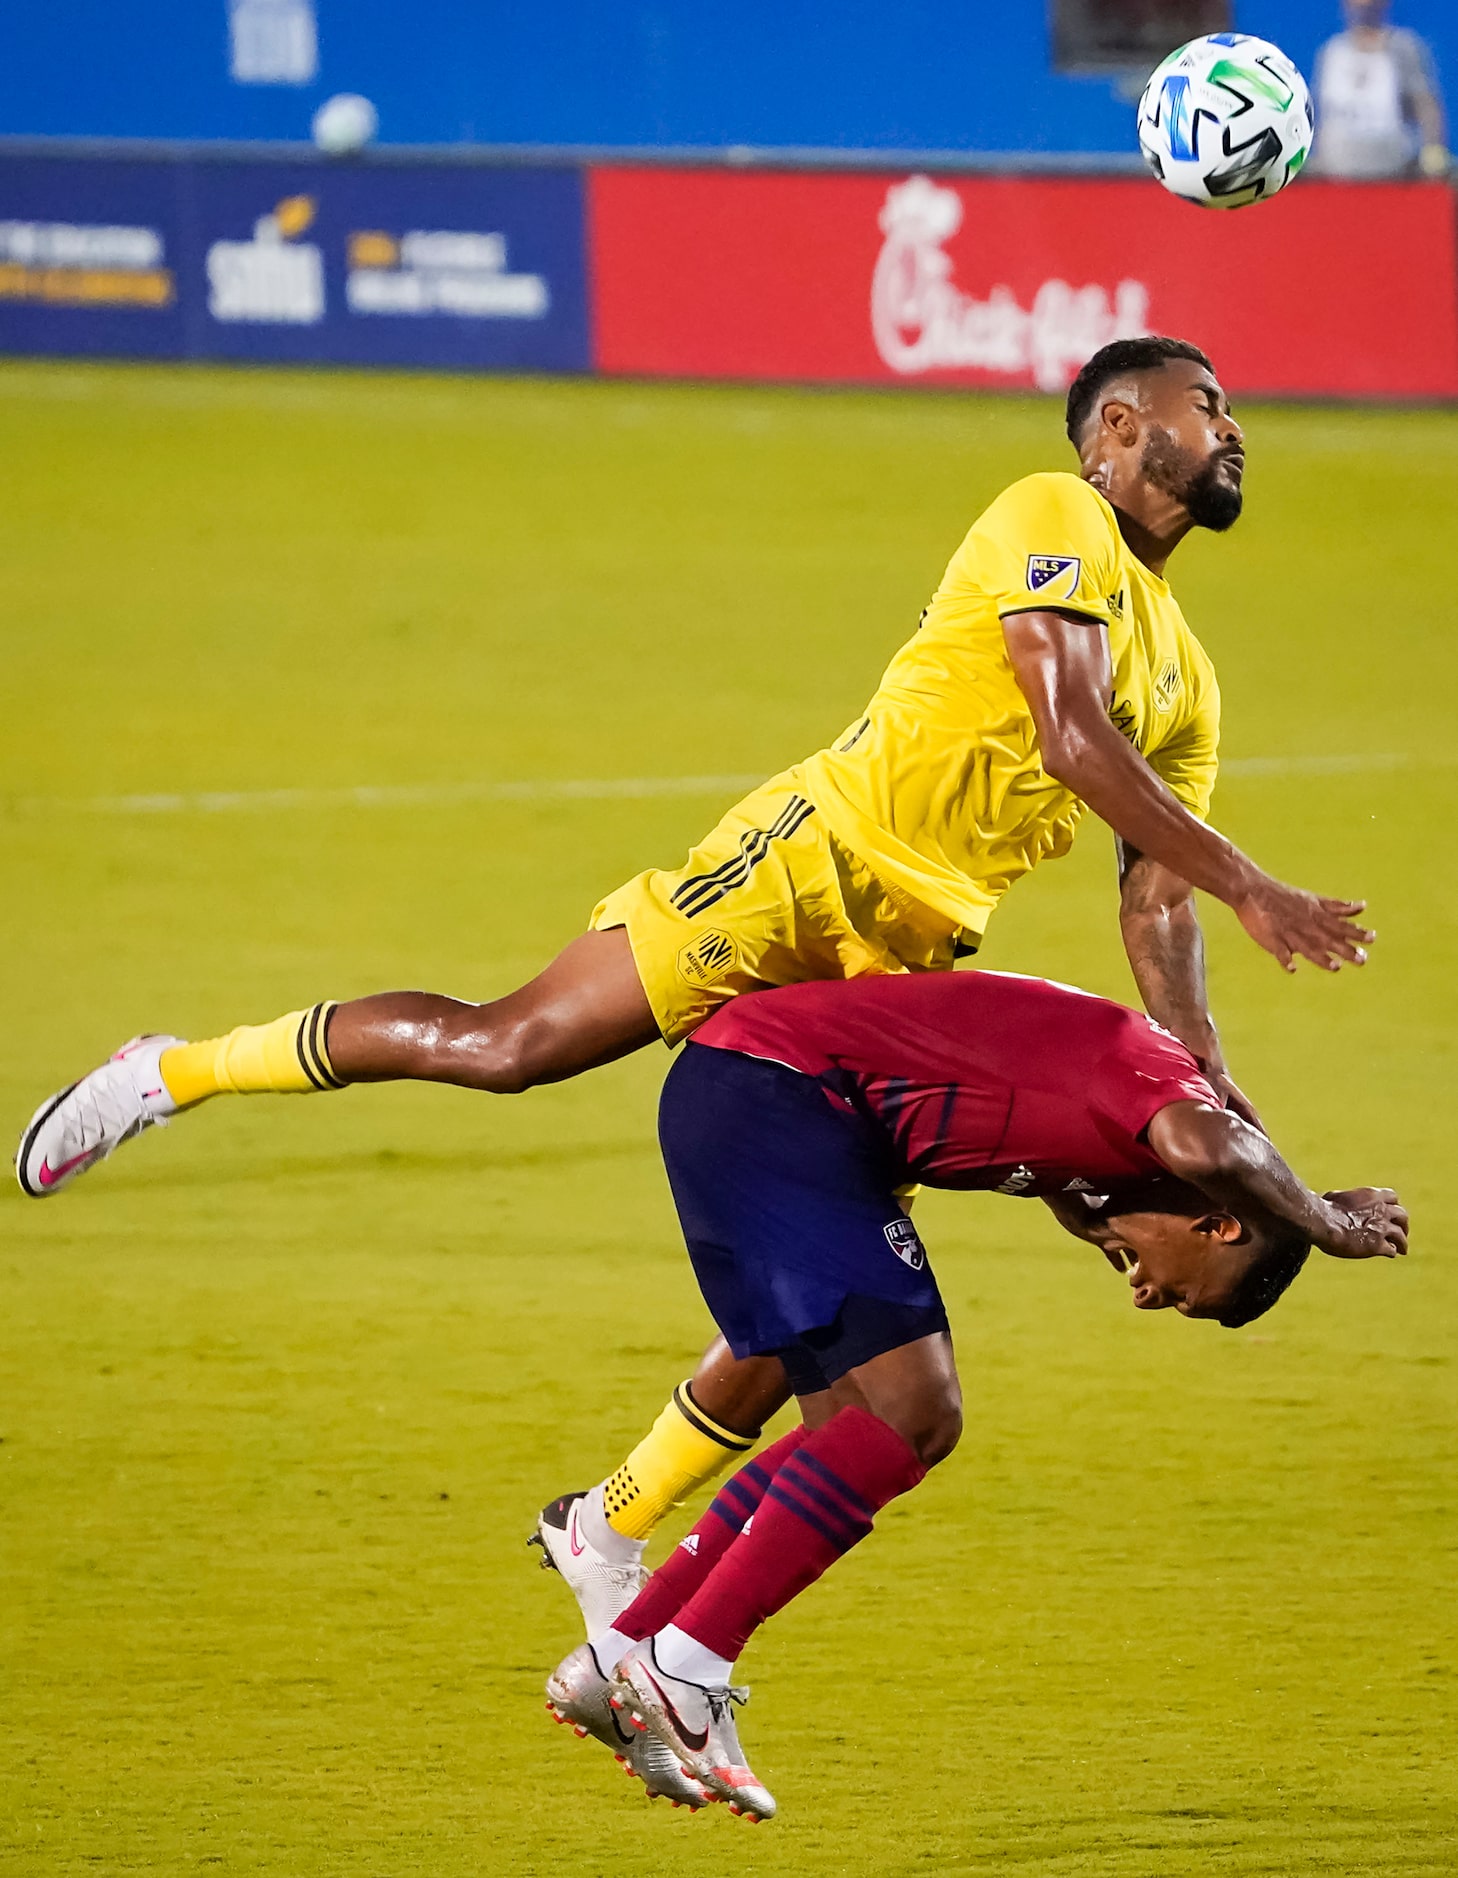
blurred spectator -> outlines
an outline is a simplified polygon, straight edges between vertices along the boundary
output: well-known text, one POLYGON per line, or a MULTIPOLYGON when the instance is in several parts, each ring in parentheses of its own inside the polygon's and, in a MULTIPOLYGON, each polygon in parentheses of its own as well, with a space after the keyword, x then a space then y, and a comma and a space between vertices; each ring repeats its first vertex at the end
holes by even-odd
POLYGON ((1432 57, 1426 43, 1412 31, 1388 25, 1389 0, 1343 0, 1347 29, 1328 40, 1318 54, 1315 77, 1318 138, 1316 154, 1321 170, 1331 176, 1366 179, 1396 177, 1418 170, 1427 175, 1443 175, 1449 164, 1443 107, 1432 57))

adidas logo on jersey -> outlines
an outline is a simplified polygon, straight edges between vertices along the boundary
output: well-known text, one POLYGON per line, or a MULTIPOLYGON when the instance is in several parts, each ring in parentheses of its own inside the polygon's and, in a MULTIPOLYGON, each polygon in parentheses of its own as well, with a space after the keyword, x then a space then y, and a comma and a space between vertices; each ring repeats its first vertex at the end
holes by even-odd
POLYGON ((699 1536, 696 1532, 692 1532, 679 1542, 680 1549, 683 1549, 693 1555, 697 1555, 699 1548, 699 1536))

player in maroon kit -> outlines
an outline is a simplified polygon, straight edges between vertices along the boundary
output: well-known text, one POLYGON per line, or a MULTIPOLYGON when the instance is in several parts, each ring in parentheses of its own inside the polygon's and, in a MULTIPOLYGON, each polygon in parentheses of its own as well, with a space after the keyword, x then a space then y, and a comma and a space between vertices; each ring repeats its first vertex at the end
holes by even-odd
POLYGON ((1407 1218, 1391 1190, 1365 1189, 1319 1196, 1302 1185, 1267 1137, 1225 1107, 1185 1046, 1142 1014, 1065 986, 1012 975, 970 972, 804 984, 733 1001, 697 1030, 668 1075, 659 1112, 662 1151, 700 1288, 733 1354, 777 1356, 804 1419, 727 1481, 695 1529, 608 1631, 575 1649, 548 1681, 549 1707, 624 1753, 624 1724, 671 1750, 682 1773, 676 1797, 721 1799, 753 1819, 772 1816, 775 1802, 747 1766, 732 1719, 731 1668, 749 1636, 870 1531, 875 1514, 953 1450, 961 1430, 960 1393, 944 1309, 918 1233, 895 1196, 908 1182, 1044 1197, 1062 1222, 1127 1272, 1135 1306, 1241 1326, 1271 1307, 1299 1271, 1312 1244, 1340 1258, 1396 1257, 1406 1252, 1407 1218))

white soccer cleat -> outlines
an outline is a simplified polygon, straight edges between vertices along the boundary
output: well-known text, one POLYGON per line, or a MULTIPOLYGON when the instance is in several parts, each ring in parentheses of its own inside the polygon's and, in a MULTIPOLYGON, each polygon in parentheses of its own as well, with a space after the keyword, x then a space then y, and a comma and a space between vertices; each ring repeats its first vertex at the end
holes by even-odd
POLYGON ((21 1190, 32 1197, 48 1197, 84 1174, 123 1144, 154 1125, 163 1125, 177 1109, 159 1071, 160 1054, 183 1040, 167 1035, 146 1035, 125 1043, 108 1061, 41 1105, 24 1133, 14 1161, 21 1190))
POLYGON ((610 1679, 609 1703, 637 1729, 655 1734, 672 1751, 689 1774, 734 1813, 757 1822, 774 1817, 777 1803, 749 1767, 737 1735, 732 1708, 747 1701, 748 1690, 725 1686, 709 1687, 669 1675, 658 1666, 650 1638, 627 1651, 610 1679))
POLYGON ((578 1602, 589 1638, 602 1636, 637 1597, 650 1576, 645 1566, 610 1560, 596 1549, 581 1530, 580 1511, 585 1493, 564 1494, 544 1508, 538 1518, 537 1529, 527 1544, 539 1545, 544 1554, 542 1565, 559 1572, 578 1602))
POLYGON ((609 1700, 610 1687, 591 1645, 585 1642, 572 1651, 549 1677, 546 1686, 547 1708, 557 1722, 570 1725, 578 1738, 592 1737, 607 1746, 626 1773, 643 1781, 649 1798, 667 1797, 675 1808, 685 1805, 696 1810, 710 1803, 711 1795, 688 1774, 674 1753, 655 1735, 621 1721, 609 1700))

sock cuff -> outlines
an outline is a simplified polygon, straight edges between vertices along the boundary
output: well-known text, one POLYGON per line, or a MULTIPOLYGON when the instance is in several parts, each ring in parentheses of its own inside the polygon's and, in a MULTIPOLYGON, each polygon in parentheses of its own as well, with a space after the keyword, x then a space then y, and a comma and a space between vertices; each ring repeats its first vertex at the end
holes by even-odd
POLYGON ((839 1489, 873 1514, 893 1499, 915 1488, 925 1477, 928 1470, 909 1443, 894 1428, 867 1410, 853 1405, 842 1408, 811 1436, 808 1444, 795 1459, 809 1463, 832 1490, 839 1489), (845 1483, 846 1474, 856 1483, 853 1491, 845 1483))
POLYGON ((731 1453, 747 1453, 759 1439, 761 1431, 757 1430, 748 1435, 734 1431, 717 1422, 702 1409, 692 1395, 690 1379, 674 1387, 672 1398, 673 1405, 696 1432, 719 1444, 731 1453))
POLYGON ((842 1410, 785 1459, 765 1488, 765 1497, 787 1510, 841 1554, 870 1534, 876 1514, 890 1501, 918 1485, 927 1470, 909 1444, 890 1426, 864 1410, 854 1407, 842 1410))
POLYGON ((676 1388, 652 1427, 603 1486, 604 1511, 609 1524, 619 1533, 633 1539, 645 1539, 669 1509, 731 1462, 751 1450, 757 1437, 743 1435, 725 1428, 701 1411, 685 1383, 676 1388))
POLYGON ((295 1042, 299 1062, 311 1084, 318 1090, 342 1089, 346 1084, 334 1071, 327 1049, 327 1031, 338 1001, 324 1001, 313 1006, 301 1014, 295 1042))

